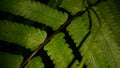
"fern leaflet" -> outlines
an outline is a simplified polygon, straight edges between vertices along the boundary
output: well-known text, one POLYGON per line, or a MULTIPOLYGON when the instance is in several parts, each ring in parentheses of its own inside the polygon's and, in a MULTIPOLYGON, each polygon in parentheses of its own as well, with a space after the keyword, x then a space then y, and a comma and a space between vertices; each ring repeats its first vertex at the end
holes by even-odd
POLYGON ((37 56, 33 58, 32 58, 25 67, 26 68, 44 68, 44 63, 43 65, 41 57, 37 56))
POLYGON ((85 14, 84 14, 81 16, 72 21, 71 24, 67 27, 67 31, 69 31, 69 33, 76 44, 77 48, 78 47, 80 43, 83 39, 86 34, 87 34, 89 30, 89 28, 90 24, 89 26, 88 16, 86 12, 85 14))
MULTIPOLYGON (((54 65, 55 63, 55 68, 66 68, 72 60, 74 56, 73 57, 72 51, 69 47, 68 49, 68 44, 66 44, 64 38, 63 40, 64 34, 62 33, 60 33, 56 35, 44 48, 46 51, 47 49, 47 52, 50 57, 53 61, 54 65)), ((77 61, 76 63, 78 63, 77 61)))
POLYGON ((32 51, 36 49, 39 45, 41 43, 45 40, 46 36, 47 36, 45 31, 37 29, 36 28, 21 24, 13 23, 15 22, 5 21, 0 21, 0 40, 9 41, 7 42, 17 43, 17 44, 25 46, 27 48, 31 48, 32 51))
POLYGON ((77 14, 76 13, 84 8, 83 1, 84 0, 63 0, 60 6, 60 7, 64 8, 68 11, 73 15, 77 14))
POLYGON ((23 57, 20 55, 15 55, 3 52, 0 52, 0 68, 19 68, 19 67, 23 60, 23 57))
POLYGON ((29 18, 31 20, 37 21, 37 22, 45 24, 51 27, 55 30, 67 20, 67 16, 69 16, 65 13, 63 13, 54 9, 51 8, 43 4, 36 2, 32 1, 32 2, 29 0, 11 0, 13 1, 5 0, 0 0, 0 7, 1 5, 0 10, 8 12, 10 12, 17 15, 24 16, 25 18, 29 18))

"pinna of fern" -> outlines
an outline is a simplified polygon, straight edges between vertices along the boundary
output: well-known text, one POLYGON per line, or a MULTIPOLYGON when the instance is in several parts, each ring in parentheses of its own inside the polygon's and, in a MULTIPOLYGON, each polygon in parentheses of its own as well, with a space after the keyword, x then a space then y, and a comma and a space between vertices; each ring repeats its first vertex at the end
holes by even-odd
POLYGON ((69 36, 70 34, 72 38, 76 44, 76 47, 79 47, 80 41, 81 43, 86 34, 88 34, 90 25, 89 22, 88 17, 88 13, 87 12, 85 13, 81 16, 72 21, 70 25, 66 28, 69 33, 69 36), (73 32, 73 30, 74 30, 74 31, 73 32))
POLYGON ((0 67, 3 68, 19 68, 19 67, 23 60, 23 56, 19 55, 15 55, 3 52, 0 52, 0 67))
POLYGON ((36 56, 32 58, 27 64, 24 68, 44 68, 45 67, 42 61, 42 58, 40 56, 36 56))
MULTIPOLYGON (((23 60, 23 56, 21 55, 17 55, 4 52, 0 52, 0 67, 3 68, 20 68, 20 64, 21 64, 23 60)), ((43 65, 42 60, 40 56, 37 56, 33 57, 27 65, 26 64, 24 68, 44 68, 44 63, 43 65)))
POLYGON ((29 0, 11 0, 13 1, 5 0, 1 0, 0 3, 0 7, 1 5, 0 10, 3 11, 13 13, 13 14, 22 16, 31 20, 38 21, 36 22, 42 23, 53 28, 55 30, 67 20, 68 15, 65 13, 63 13, 57 10, 51 8, 41 3, 29 0))
MULTIPOLYGON (((72 51, 69 47, 67 43, 66 44, 64 38, 63 40, 64 34, 62 33, 58 33, 44 48, 47 52, 51 59, 52 60, 53 60, 54 65, 55 63, 55 68, 67 68, 70 63, 74 57, 74 54, 73 56, 72 51)), ((77 60, 72 66, 72 67, 77 68, 77 64, 79 64, 79 63, 77 60)))
POLYGON ((45 40, 47 35, 45 31, 32 27, 31 27, 27 25, 20 24, 9 21, 0 21, 0 40, 8 41, 9 42, 18 44, 22 46, 25 46, 26 48, 30 48, 32 51, 36 49, 39 45, 41 43, 45 40))
POLYGON ((70 11, 71 15, 75 15, 78 11, 82 10, 85 6, 83 3, 83 0, 62 0, 61 5, 60 3, 60 7, 65 8, 69 13, 70 11))

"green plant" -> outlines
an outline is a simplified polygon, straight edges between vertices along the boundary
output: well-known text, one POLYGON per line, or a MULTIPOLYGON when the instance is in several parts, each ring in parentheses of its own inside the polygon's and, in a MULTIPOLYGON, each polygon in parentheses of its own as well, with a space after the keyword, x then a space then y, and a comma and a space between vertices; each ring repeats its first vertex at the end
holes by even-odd
POLYGON ((0 0, 0 54, 0 68, 49 68, 47 67, 54 68, 107 68, 120 68, 120 14, 120 9, 119 5, 120 1, 118 0, 45 0, 47 1, 42 0, 38 1, 30 0, 0 0))

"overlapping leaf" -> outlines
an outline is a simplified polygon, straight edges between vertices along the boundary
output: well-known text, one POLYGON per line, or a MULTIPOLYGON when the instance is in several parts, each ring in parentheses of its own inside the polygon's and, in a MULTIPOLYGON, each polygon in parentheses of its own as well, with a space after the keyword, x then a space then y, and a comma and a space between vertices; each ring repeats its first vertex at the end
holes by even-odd
POLYGON ((44 68, 44 63, 43 65, 41 57, 37 56, 33 58, 32 58, 25 67, 26 68, 44 68))
MULTIPOLYGON (((45 47, 44 46, 45 51, 46 49, 49 56, 50 56, 51 60, 53 60, 54 65, 55 63, 55 68, 67 68, 67 67, 70 63, 74 57, 72 53, 72 51, 69 47, 67 43, 66 45, 64 38, 63 40, 64 34, 62 33, 57 34, 45 47)), ((78 62, 79 61, 75 62, 78 63, 78 62)), ((74 64, 73 66, 75 66, 74 64)))
POLYGON ((23 57, 20 55, 15 55, 3 52, 0 52, 0 68, 19 68, 19 67, 23 60, 23 57))
POLYGON ((46 36, 47 36, 45 31, 32 27, 26 25, 14 23, 15 22, 5 21, 0 21, 0 40, 8 41, 9 42, 16 43, 20 45, 25 46, 27 48, 31 48, 31 50, 35 50, 39 45, 41 43, 45 40, 46 36))
POLYGON ((63 13, 54 9, 51 8, 43 4, 36 2, 32 1, 32 2, 29 0, 11 0, 13 1, 5 0, 0 0, 0 10, 13 13, 13 14, 23 16, 26 18, 30 18, 28 19, 33 20, 44 24, 51 27, 55 30, 55 29, 59 28, 59 26, 63 24, 67 19, 67 14, 65 13, 63 13))

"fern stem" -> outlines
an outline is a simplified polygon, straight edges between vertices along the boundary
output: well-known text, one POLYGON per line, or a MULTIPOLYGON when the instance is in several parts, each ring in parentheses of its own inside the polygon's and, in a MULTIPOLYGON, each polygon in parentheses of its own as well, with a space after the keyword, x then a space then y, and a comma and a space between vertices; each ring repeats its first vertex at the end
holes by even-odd
MULTIPOLYGON (((23 68, 26 64, 36 53, 40 51, 40 48, 41 50, 43 46, 44 47, 53 37, 63 29, 67 27, 71 22, 72 21, 76 18, 82 15, 83 14, 89 9, 94 6, 98 5, 100 2, 99 1, 95 2, 97 3, 91 4, 87 7, 77 13, 73 16, 71 17, 62 25, 50 36, 41 44, 39 46, 26 60, 20 65, 20 68, 23 68)), ((105 1, 107 0, 103 0, 105 1)))

